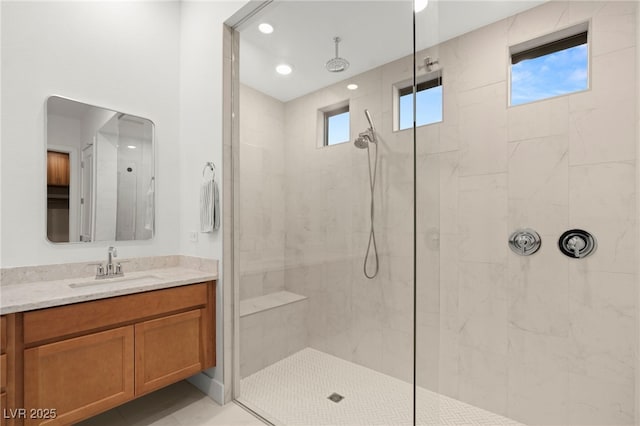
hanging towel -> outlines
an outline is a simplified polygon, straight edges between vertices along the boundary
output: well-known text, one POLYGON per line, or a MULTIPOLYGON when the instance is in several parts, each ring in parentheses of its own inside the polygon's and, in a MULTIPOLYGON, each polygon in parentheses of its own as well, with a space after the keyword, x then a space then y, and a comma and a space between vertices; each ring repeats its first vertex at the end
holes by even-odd
POLYGON ((218 230, 220 226, 220 217, 221 215, 219 197, 219 192, 218 185, 216 181, 214 175, 213 184, 213 196, 214 200, 213 205, 213 229, 218 230))
POLYGON ((155 191, 155 179, 153 176, 150 181, 146 196, 145 222, 144 225, 145 230, 153 231, 154 225, 154 213, 155 191))
POLYGON ((202 183, 200 191, 200 231, 204 233, 212 232, 214 225, 213 207, 214 199, 214 181, 208 179, 202 183))
POLYGON ((204 233, 212 232, 220 228, 220 216, 219 193, 218 186, 215 177, 215 169, 213 163, 207 163, 203 172, 204 181, 203 182, 200 189, 200 231, 204 233), (207 169, 211 172, 210 176, 205 177, 205 172, 207 169))

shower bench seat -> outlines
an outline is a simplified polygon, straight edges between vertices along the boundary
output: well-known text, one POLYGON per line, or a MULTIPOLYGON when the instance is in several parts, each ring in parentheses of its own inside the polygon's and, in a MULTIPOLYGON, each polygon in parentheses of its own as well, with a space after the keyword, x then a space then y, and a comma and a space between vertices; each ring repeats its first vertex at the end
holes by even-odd
POLYGON ((308 334, 306 326, 310 300, 305 296, 286 291, 280 291, 240 301, 240 374, 242 379, 307 347, 308 343, 308 334))
POLYGON ((307 299, 307 297, 286 291, 280 291, 256 297, 247 299, 240 301, 240 318, 257 313, 307 299))

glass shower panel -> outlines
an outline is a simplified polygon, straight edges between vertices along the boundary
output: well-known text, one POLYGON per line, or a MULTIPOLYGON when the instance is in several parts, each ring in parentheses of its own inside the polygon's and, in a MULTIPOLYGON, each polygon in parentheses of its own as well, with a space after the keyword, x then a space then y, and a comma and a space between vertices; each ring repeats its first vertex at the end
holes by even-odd
MULTIPOLYGON (((413 81, 412 2, 385 1, 355 2, 315 2, 277 1, 267 6, 236 29, 240 32, 239 125, 240 152, 239 213, 240 378, 239 401, 264 417, 285 425, 371 425, 378 424, 409 425, 413 423, 413 330, 414 324, 413 129, 396 131, 395 86, 413 81), (325 145, 325 116, 332 111, 348 112, 348 142, 325 145), (344 72, 330 72, 324 65, 337 57, 349 64, 344 72), (288 75, 277 75, 275 67, 286 63, 294 70, 288 75), (273 34, 261 34, 257 26, 265 22, 274 27, 273 34), (335 49, 334 37, 340 37, 339 52, 335 49)), ((425 229, 421 237, 436 239, 425 229)))
POLYGON ((457 154, 450 152, 452 141, 449 130, 441 117, 448 118, 450 103, 446 95, 447 75, 439 64, 440 52, 438 46, 434 44, 438 37, 438 3, 430 2, 427 9, 415 12, 415 89, 410 93, 415 140, 415 166, 416 170, 415 191, 416 202, 415 249, 416 278, 415 287, 415 425, 442 425, 440 382, 446 382, 446 377, 441 377, 443 370, 441 352, 447 352, 449 345, 450 308, 446 298, 451 299, 451 292, 441 290, 441 266, 441 262, 446 261, 451 251, 453 213, 452 208, 457 201, 452 191, 456 184, 457 154), (434 117, 425 124, 422 117, 434 117), (439 96, 424 96, 436 91, 439 96))

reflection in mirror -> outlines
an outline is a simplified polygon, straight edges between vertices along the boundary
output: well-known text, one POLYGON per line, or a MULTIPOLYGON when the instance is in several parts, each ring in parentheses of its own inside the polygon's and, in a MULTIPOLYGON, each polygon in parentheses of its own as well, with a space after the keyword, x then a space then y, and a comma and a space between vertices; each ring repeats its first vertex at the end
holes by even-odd
POLYGON ((152 238, 154 230, 154 207, 155 189, 153 144, 154 140, 154 124, 149 120, 51 95, 47 102, 47 183, 47 239, 55 243, 72 242, 143 240, 152 238))

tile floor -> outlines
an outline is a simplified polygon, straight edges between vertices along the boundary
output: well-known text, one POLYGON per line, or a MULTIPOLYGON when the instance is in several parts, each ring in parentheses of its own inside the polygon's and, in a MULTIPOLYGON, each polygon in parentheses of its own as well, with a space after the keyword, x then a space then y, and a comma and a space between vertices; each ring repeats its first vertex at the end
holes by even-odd
MULTIPOLYGON (((391 426, 410 426, 412 422, 412 410, 413 388, 411 384, 392 377, 310 348, 306 348, 242 380, 239 400, 273 423, 291 426, 357 426, 391 426), (345 397, 338 403, 328 400, 328 396, 335 392, 345 397)), ((525 426, 518 422, 434 392, 418 387, 416 411, 418 425, 494 425, 525 426)))
POLYGON ((264 426, 265 424, 237 404, 231 403, 221 406, 212 400, 186 381, 182 381, 157 391, 99 415, 78 424, 82 426, 205 426, 264 426))
MULTIPOLYGON (((412 388, 411 384, 313 349, 306 348, 242 380, 240 401, 253 409, 275 424, 293 426, 410 426, 412 422, 412 388), (335 392, 345 397, 339 403, 332 402, 327 397, 335 392)), ((186 381, 182 381, 80 423, 81 426, 262 426, 266 425, 234 402, 221 407, 186 381)), ((468 404, 418 387, 416 412, 419 425, 525 426, 520 423, 468 404)))

